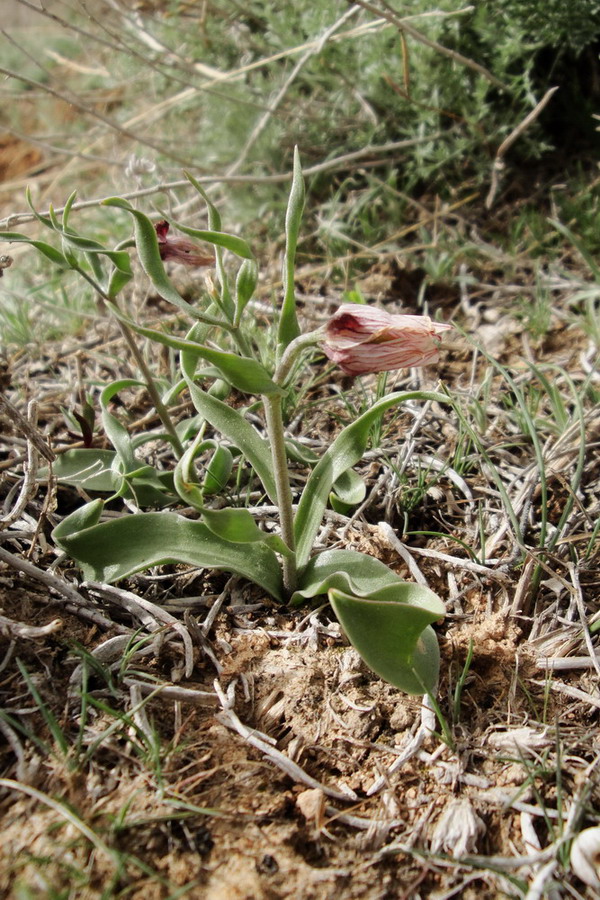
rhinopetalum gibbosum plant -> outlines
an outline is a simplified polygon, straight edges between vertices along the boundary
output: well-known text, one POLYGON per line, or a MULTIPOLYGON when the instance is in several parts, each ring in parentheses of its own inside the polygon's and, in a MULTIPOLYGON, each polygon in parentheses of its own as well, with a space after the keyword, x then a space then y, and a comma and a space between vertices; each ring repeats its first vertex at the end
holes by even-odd
POLYGON ((304 185, 297 152, 286 218, 286 245, 283 269, 284 295, 276 326, 276 357, 270 371, 261 361, 243 315, 257 287, 258 272, 253 253, 244 239, 222 231, 219 213, 195 178, 186 176, 207 203, 209 231, 176 225, 187 237, 171 236, 167 221, 155 222, 122 198, 110 198, 104 205, 125 211, 133 220, 134 238, 111 249, 74 231, 70 223, 74 195, 70 197, 60 218, 51 210, 47 217, 34 212, 40 223, 60 238, 60 247, 13 232, 0 232, 0 240, 28 242, 61 269, 77 271, 110 306, 139 367, 143 380, 123 379, 107 385, 100 395, 103 427, 114 450, 71 449, 60 456, 55 469, 58 479, 125 499, 139 511, 103 520, 104 499, 93 499, 63 520, 53 531, 55 543, 77 561, 86 578, 114 583, 146 568, 170 562, 234 572, 257 584, 279 602, 295 605, 325 594, 350 641, 373 671, 405 692, 419 694, 436 689, 440 655, 432 623, 444 616, 443 602, 428 588, 404 581, 381 561, 353 550, 335 549, 312 553, 330 495, 346 483, 366 450, 370 431, 387 411, 409 400, 448 402, 446 395, 425 390, 387 394, 345 427, 313 466, 296 505, 290 483, 289 458, 297 458, 298 448, 285 435, 282 404, 307 349, 317 347, 351 376, 436 362, 441 333, 449 327, 420 316, 392 315, 372 307, 344 303, 322 329, 302 334, 298 321, 294 285, 294 261, 304 201, 304 185), (185 338, 143 326, 129 319, 118 306, 118 296, 133 276, 128 249, 134 247, 156 292, 194 320, 185 338), (222 506, 224 488, 242 459, 251 467, 263 494, 279 509, 279 533, 262 531, 248 507, 222 506), (162 423, 161 431, 132 436, 109 407, 119 391, 145 384, 162 423), (218 287, 203 308, 188 303, 174 287, 162 263, 170 259, 192 266, 215 264, 218 287), (180 380, 166 387, 156 382, 138 348, 137 334, 179 351, 180 380), (160 471, 140 460, 140 447, 161 437, 171 443, 177 461, 172 472, 160 471), (225 402, 232 389, 262 403, 266 438, 244 410, 225 402), (168 407, 187 389, 197 414, 174 425, 168 407), (224 250, 242 260, 233 284, 224 264, 224 250), (193 519, 163 508, 180 500, 195 510, 198 517, 193 519), (214 245, 215 258, 202 252, 197 239, 214 245), (201 476, 197 461, 208 459, 201 476))

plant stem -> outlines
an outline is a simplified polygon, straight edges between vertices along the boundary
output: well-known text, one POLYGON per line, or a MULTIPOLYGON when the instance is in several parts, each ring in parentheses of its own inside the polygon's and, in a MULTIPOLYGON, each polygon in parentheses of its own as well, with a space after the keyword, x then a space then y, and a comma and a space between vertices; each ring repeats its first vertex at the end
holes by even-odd
POLYGON ((106 292, 80 267, 73 268, 89 283, 110 308, 115 310, 117 314, 115 316, 122 334, 143 376, 147 389, 157 413, 165 429, 170 436, 176 453, 179 458, 183 455, 184 450, 169 413, 161 399, 152 374, 139 348, 132 331, 121 319, 118 313, 119 309, 115 299, 108 296, 106 292))
POLYGON ((321 328, 314 331, 302 334, 293 340, 286 349, 278 365, 273 378, 277 384, 283 385, 298 357, 303 350, 318 343, 324 337, 325 329, 321 328))
POLYGON ((283 424, 281 396, 277 395, 263 395, 263 399, 268 437, 270 442, 279 511, 282 538, 294 555, 283 557, 282 563, 283 571, 284 590, 288 597, 297 589, 297 575, 295 551, 294 522, 292 500, 283 424))
POLYGON ((122 321, 118 320, 121 331, 142 373, 147 389, 157 413, 165 429, 171 437, 174 449, 178 457, 183 456, 184 450, 169 413, 161 399, 152 374, 145 361, 130 330, 122 321))

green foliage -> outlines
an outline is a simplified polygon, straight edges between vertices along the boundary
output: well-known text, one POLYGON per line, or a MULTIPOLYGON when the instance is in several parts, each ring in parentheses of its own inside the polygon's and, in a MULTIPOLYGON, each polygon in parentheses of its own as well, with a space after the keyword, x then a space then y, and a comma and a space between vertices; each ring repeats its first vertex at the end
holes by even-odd
POLYGON ((272 374, 256 357, 260 354, 245 329, 247 305, 258 282, 258 270, 249 246, 242 238, 222 232, 220 214, 192 177, 188 179, 208 205, 210 231, 179 226, 187 235, 215 244, 220 291, 206 311, 183 298, 170 279, 161 254, 178 248, 195 254, 195 244, 167 236, 167 222, 157 229, 150 217, 121 198, 111 198, 104 205, 128 212, 133 220, 136 249, 146 275, 161 296, 195 321, 185 338, 136 324, 117 307, 118 296, 132 277, 127 241, 113 250, 76 230, 70 222, 75 194, 70 195, 60 220, 52 208, 43 216, 30 204, 38 224, 59 239, 62 248, 15 232, 0 233, 0 240, 28 243, 57 267, 75 271, 107 301, 145 378, 122 378, 105 385, 99 396, 104 431, 114 450, 72 450, 57 464, 57 474, 64 482, 135 501, 138 508, 158 508, 182 499, 201 515, 201 522, 169 512, 141 512, 101 521, 105 501, 94 499, 62 520, 52 533, 58 546, 77 560, 86 578, 113 583, 156 565, 183 564, 228 571, 249 579, 277 600, 292 602, 326 592, 347 634, 372 669, 406 691, 419 693, 436 688, 439 663, 436 637, 428 626, 443 615, 443 605, 433 593, 405 584, 383 564, 355 552, 309 560, 328 500, 344 510, 365 498, 364 481, 351 469, 364 455, 372 428, 379 426, 383 414, 408 400, 445 401, 445 395, 424 391, 384 394, 345 427, 318 461, 303 457, 313 467, 294 513, 288 466, 288 450, 298 458, 298 451, 285 437, 281 407, 290 381, 300 374, 299 360, 325 336, 323 329, 300 335, 294 286, 295 260, 304 203, 304 181, 297 151, 286 217, 285 296, 279 319, 273 326, 278 351, 272 374), (165 398, 172 402, 186 386, 199 417, 175 427, 153 377, 135 343, 134 333, 179 352, 181 378, 167 389, 165 398), (278 506, 281 531, 273 535, 258 526, 248 509, 220 505, 238 455, 250 463, 262 489, 278 506), (146 385, 165 432, 133 435, 112 409, 116 396, 146 385), (266 440, 245 413, 197 384, 199 360, 211 364, 201 372, 226 397, 228 386, 261 399, 266 426, 266 440), (161 472, 139 457, 144 444, 159 439, 170 441, 176 457, 174 473, 161 472), (224 265, 223 250, 241 259, 233 276, 224 265), (211 451, 203 479, 198 476, 197 461, 211 451), (222 349, 209 339, 214 333, 234 350, 222 349), (333 558, 342 572, 326 571, 333 558), (204 436, 209 425, 216 437, 204 436), (219 505, 208 505, 214 494, 219 505))
POLYGON ((559 48, 566 46, 578 52, 596 40, 600 34, 600 2, 596 0, 571 0, 567 4, 561 0, 498 0, 493 4, 496 11, 501 11, 506 20, 516 23, 528 40, 545 46, 559 48))

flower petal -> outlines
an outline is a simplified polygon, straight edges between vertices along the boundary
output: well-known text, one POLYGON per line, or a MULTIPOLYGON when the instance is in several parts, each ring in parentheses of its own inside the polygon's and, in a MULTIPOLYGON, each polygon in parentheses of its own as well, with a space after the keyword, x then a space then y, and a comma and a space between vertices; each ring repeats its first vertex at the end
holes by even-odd
POLYGON ((334 314, 327 325, 323 350, 330 359, 340 365, 347 374, 358 375, 428 364, 437 362, 441 333, 449 329, 450 325, 433 322, 428 316, 392 315, 377 308, 344 303, 334 314))

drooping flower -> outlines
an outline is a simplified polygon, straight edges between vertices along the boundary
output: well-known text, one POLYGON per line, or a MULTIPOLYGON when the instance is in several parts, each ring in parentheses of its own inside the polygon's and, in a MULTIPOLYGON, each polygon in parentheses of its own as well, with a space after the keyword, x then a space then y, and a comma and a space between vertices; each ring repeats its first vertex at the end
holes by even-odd
POLYGON ((191 267, 214 265, 215 260, 213 256, 208 256, 203 253, 196 243, 182 237, 168 238, 170 226, 166 220, 161 220, 154 225, 158 240, 160 257, 164 261, 173 260, 191 267))
POLYGON ((377 308, 354 304, 343 304, 328 322, 322 347, 327 357, 340 366, 347 375, 361 375, 414 366, 421 366, 437 362, 442 333, 452 326, 432 321, 429 316, 394 315, 377 308))

